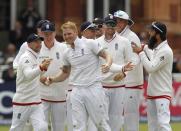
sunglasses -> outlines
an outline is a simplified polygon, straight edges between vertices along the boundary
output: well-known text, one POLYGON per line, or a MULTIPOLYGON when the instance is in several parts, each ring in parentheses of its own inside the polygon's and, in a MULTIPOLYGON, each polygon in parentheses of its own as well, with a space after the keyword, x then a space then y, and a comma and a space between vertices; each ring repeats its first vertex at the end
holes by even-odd
POLYGON ((109 27, 116 27, 116 24, 114 23, 106 23, 106 26, 109 27))
POLYGON ((102 28, 104 26, 102 24, 98 24, 97 27, 98 28, 102 28))

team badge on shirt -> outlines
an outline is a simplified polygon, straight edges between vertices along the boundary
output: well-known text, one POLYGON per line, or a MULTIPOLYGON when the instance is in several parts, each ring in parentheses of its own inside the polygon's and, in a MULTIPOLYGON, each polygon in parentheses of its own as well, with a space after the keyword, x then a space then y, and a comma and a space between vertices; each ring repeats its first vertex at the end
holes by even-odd
POLYGON ((164 60, 164 56, 161 56, 160 59, 160 61, 163 61, 164 60))
POLYGON ((81 54, 84 55, 84 49, 81 49, 81 54))
POLYGON ((59 52, 56 52, 56 58, 59 59, 60 59, 60 55, 59 52))
POLYGON ((118 43, 115 43, 115 50, 118 50, 118 43))

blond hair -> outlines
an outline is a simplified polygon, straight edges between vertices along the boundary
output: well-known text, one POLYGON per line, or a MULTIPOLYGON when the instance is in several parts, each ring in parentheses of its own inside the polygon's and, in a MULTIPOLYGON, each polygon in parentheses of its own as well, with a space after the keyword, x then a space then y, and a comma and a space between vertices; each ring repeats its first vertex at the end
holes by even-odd
POLYGON ((61 26, 61 29, 62 31, 66 29, 71 29, 75 31, 76 32, 78 32, 76 24, 73 22, 69 21, 65 23, 61 26))

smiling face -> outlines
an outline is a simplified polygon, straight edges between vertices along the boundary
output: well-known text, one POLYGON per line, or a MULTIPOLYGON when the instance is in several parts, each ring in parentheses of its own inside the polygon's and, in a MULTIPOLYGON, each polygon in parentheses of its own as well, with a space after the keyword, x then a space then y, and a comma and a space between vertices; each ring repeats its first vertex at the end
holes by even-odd
POLYGON ((117 24, 117 32, 119 32, 119 33, 123 31, 126 26, 128 25, 128 21, 120 18, 116 18, 117 24))
POLYGON ((62 30, 63 32, 63 36, 64 40, 68 43, 67 44, 73 45, 71 44, 74 44, 74 42, 77 37, 77 32, 70 28, 66 28, 62 30))

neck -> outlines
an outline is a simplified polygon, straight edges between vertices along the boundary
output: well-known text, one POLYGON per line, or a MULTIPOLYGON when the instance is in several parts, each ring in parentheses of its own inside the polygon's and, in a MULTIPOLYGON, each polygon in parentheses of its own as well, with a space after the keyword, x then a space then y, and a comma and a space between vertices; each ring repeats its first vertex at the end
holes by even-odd
POLYGON ((160 45, 163 41, 160 39, 158 41, 157 39, 156 47, 160 45))
POLYGON ((54 42, 51 42, 47 43, 49 42, 44 42, 46 47, 49 49, 53 47, 54 46, 54 42))
POLYGON ((112 39, 114 34, 109 35, 111 34, 105 34, 105 39, 108 40, 112 39))

